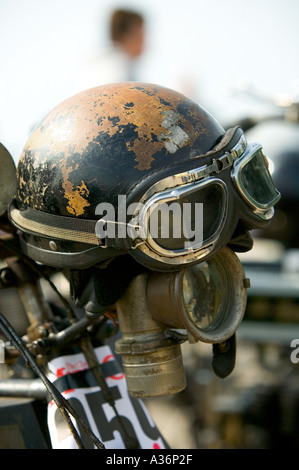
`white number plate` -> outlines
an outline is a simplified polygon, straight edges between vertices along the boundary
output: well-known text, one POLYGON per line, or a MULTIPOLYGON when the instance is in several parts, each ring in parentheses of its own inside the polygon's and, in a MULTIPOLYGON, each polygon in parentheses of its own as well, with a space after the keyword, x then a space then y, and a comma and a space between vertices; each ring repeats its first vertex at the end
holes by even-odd
MULTIPOLYGON (((108 449, 122 449, 126 448, 124 440, 124 427, 127 435, 136 439, 139 443, 139 447, 143 449, 166 449, 167 445, 155 425, 142 401, 130 397, 127 388, 125 377, 109 346, 102 346, 94 349, 96 354, 107 384, 114 399, 114 404, 120 419, 116 415, 114 408, 105 401, 101 388, 95 381, 94 377, 88 366, 82 353, 67 355, 56 358, 49 362, 49 369, 54 379, 50 379, 77 412, 89 425, 94 433, 108 449)), ((53 449, 61 448, 69 449, 78 447, 60 412, 53 401, 48 404, 48 425, 53 449)), ((94 448, 93 443, 80 428, 76 425, 85 448, 94 448)))

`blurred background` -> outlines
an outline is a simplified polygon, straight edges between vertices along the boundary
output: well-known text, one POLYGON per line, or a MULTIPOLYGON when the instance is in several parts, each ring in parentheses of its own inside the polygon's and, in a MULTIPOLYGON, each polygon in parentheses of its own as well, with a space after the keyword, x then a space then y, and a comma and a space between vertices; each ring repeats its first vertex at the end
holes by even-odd
POLYGON ((240 98, 231 93, 237 87, 249 87, 266 97, 272 97, 279 93, 299 93, 299 35, 298 30, 299 4, 297 0, 211 0, 207 2, 200 0, 142 0, 115 1, 111 0, 0 0, 0 65, 0 140, 17 160, 30 131, 35 122, 61 101, 79 90, 77 76, 86 69, 86 63, 106 48, 109 41, 109 22, 112 11, 117 8, 128 8, 136 10, 144 16, 145 34, 144 50, 135 67, 135 78, 174 88, 197 100, 223 124, 259 108, 265 103, 240 98))
POLYGON ((247 311, 238 335, 237 363, 233 374, 224 380, 216 378, 211 367, 211 347, 201 344, 183 346, 188 383, 187 390, 171 398, 148 400, 147 405, 166 439, 173 448, 297 448, 299 444, 299 351, 290 343, 299 337, 299 258, 298 254, 299 108, 299 0, 209 0, 142 0, 120 1, 108 0, 0 0, 0 140, 8 149, 16 162, 32 129, 41 118, 56 105, 73 94, 91 86, 121 79, 125 64, 120 72, 109 60, 113 56, 110 33, 111 13, 119 8, 135 10, 143 17, 143 49, 130 58, 128 77, 173 88, 196 100, 218 119, 224 127, 240 122, 249 140, 256 139, 261 142, 269 159, 273 177, 283 196, 268 231, 255 234, 255 247, 249 254, 241 256, 247 276, 251 278, 247 311))

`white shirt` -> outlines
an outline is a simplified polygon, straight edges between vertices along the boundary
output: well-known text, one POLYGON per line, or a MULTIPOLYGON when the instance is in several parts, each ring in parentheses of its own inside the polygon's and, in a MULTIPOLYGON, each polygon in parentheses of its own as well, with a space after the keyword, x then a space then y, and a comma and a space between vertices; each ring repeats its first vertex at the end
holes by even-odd
POLYGON ((75 92, 78 92, 105 84, 134 80, 134 62, 121 48, 112 46, 102 53, 94 57, 87 59, 86 61, 79 65, 79 69, 76 78, 74 82, 75 92))

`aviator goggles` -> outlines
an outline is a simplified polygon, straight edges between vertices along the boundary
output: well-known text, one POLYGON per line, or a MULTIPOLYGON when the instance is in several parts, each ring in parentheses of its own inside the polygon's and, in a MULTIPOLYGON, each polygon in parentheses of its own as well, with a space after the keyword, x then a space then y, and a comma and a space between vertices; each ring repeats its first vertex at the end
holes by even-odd
MULTIPOLYGON (((256 143, 248 144, 242 132, 237 143, 228 151, 216 158, 212 158, 212 163, 203 165, 184 172, 169 176, 155 183, 144 193, 136 207, 134 215, 128 226, 130 237, 133 241, 132 248, 141 252, 148 257, 169 265, 179 265, 203 259, 209 255, 223 239, 225 229, 229 230, 231 226, 230 212, 234 212, 235 205, 231 206, 232 194, 236 192, 244 202, 239 215, 240 219, 251 221, 251 225, 258 221, 271 219, 274 213, 274 204, 280 199, 280 194, 275 187, 268 166, 268 162, 262 151, 261 145, 256 143)), ((223 140, 227 143, 228 133, 223 140)))
POLYGON ((275 187, 261 146, 256 143, 248 144, 241 129, 235 128, 227 131, 218 145, 205 155, 199 155, 183 165, 193 165, 193 168, 173 174, 167 175, 149 186, 148 177, 138 185, 139 199, 134 189, 128 196, 123 207, 118 207, 118 221, 113 220, 107 215, 97 220, 74 219, 41 212, 30 208, 19 210, 13 202, 9 209, 9 215, 13 224, 20 229, 22 234, 21 241, 23 248, 28 255, 39 261, 56 266, 65 265, 72 267, 86 267, 114 255, 115 248, 121 253, 129 252, 136 260, 152 269, 173 269, 206 259, 213 253, 228 243, 239 219, 244 220, 249 228, 263 227, 265 221, 273 217, 275 203, 280 199, 280 194, 275 187), (73 249, 77 244, 77 249, 67 252, 59 245, 69 241, 74 242, 73 249), (34 242, 36 234, 43 238, 39 247, 34 242), (198 158, 209 163, 194 167, 198 158), (120 221, 122 209, 126 212, 124 220, 120 221), (124 236, 119 236, 120 231, 125 228, 124 236))

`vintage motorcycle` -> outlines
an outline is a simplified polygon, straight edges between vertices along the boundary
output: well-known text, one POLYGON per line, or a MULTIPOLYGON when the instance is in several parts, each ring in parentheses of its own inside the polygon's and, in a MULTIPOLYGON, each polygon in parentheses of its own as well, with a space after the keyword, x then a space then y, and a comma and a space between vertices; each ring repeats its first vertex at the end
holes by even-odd
MULTIPOLYGON (((121 143, 126 139, 123 152, 132 151, 139 115, 145 104, 152 109, 151 119, 161 120, 162 124, 148 134, 143 151, 148 158, 150 145, 155 151, 159 179, 150 172, 136 187, 139 200, 128 222, 96 217, 88 236, 100 239, 100 247, 61 256, 64 240, 84 235, 82 228, 74 235, 71 217, 58 219, 64 226, 55 227, 57 217, 32 208, 24 210, 15 201, 15 193, 29 205, 35 190, 44 197, 55 178, 56 169, 61 185, 61 174, 69 176, 70 170, 63 162, 48 163, 39 168, 34 159, 33 140, 28 145, 28 151, 18 167, 18 183, 13 161, 5 147, 1 145, 1 255, 0 328, 2 332, 2 378, 0 382, 0 442, 2 448, 38 448, 163 449, 169 447, 153 422, 143 402, 144 398, 177 394, 187 386, 180 345, 200 341, 212 344, 214 372, 221 377, 227 377, 235 367, 236 333, 244 315, 249 284, 236 252, 252 248, 246 227, 261 227, 273 214, 273 206, 280 196, 274 186, 259 144, 248 145, 240 128, 234 128, 226 132, 202 108, 173 91, 150 85, 128 83, 85 92, 62 104, 61 115, 55 109, 33 133, 40 146, 35 155, 38 160, 43 138, 57 149, 52 137, 65 132, 61 145, 71 136, 77 138, 78 126, 85 132, 82 122, 100 105, 96 129, 91 123, 84 142, 90 152, 92 141, 86 142, 92 132, 98 132, 105 143, 105 159, 113 136, 119 152, 121 143), (159 206, 176 200, 181 208, 186 201, 196 209, 189 218, 200 216, 204 201, 211 206, 200 241, 190 245, 187 231, 174 245, 163 239, 161 224, 155 238, 141 231, 159 206), (202 142, 199 157, 186 146, 187 132, 191 133, 190 121, 194 127, 191 142, 211 135, 215 142, 205 149, 202 142), (131 238, 110 240, 109 235, 112 224, 125 225, 131 238), (95 291, 100 284, 103 298, 107 294, 109 301, 100 306, 95 291), (166 160, 177 154, 177 168, 172 164, 166 169, 166 160), (51 171, 51 177, 43 188, 45 172, 51 171), (114 256, 118 248, 127 250, 123 256, 114 256), (123 125, 124 113, 130 117, 130 125, 123 125), (256 180, 264 187, 256 191, 256 180), (108 258, 98 258, 99 254, 108 253, 108 258), (120 115, 111 118, 112 109, 120 115), (194 203, 200 195, 201 206, 194 203), (47 286, 51 288, 55 296, 50 295, 47 286), (116 289, 116 301, 111 303, 116 289)), ((73 174, 78 170, 80 184, 71 183, 79 190, 80 201, 91 194, 82 179, 81 158, 75 163, 78 153, 72 153, 73 174)), ((70 195, 70 181, 66 179, 62 182, 69 209, 74 201, 70 195)), ((181 220, 178 213, 171 220, 173 231, 181 220)), ((68 151, 82 145, 83 139, 68 146, 68 151)), ((129 179, 139 172, 135 166, 128 174, 129 179)), ((51 191, 51 197, 59 194, 56 186, 51 191)), ((111 164, 115 164, 118 154, 112 155, 111 164)), ((102 146, 94 141, 96 151, 102 146)), ((93 148, 90 158, 96 158, 93 148)), ((61 159, 61 148, 56 156, 61 159)))
MULTIPOLYGON (((120 324, 126 314, 130 319, 130 329, 119 339, 119 326, 115 323, 113 309, 100 319, 92 319, 82 316, 82 311, 74 306, 69 296, 67 279, 59 270, 40 265, 25 255, 20 246, 17 232, 4 213, 1 218, 1 260, 0 322, 2 333, 0 396, 1 409, 0 422, 1 448, 99 448, 166 449, 168 445, 153 422, 142 398, 179 393, 186 386, 180 348, 180 344, 187 340, 186 332, 178 328, 172 335, 167 333, 149 315, 145 290, 147 275, 143 273, 137 276, 117 304, 117 317, 120 324), (118 353, 128 349, 126 344, 131 342, 135 336, 136 352, 134 359, 142 370, 141 374, 129 378, 131 388, 129 392, 120 357, 115 351, 115 340, 118 345, 118 353), (77 427, 71 422, 73 417, 77 427)), ((226 356, 215 348, 215 370, 221 375, 221 369, 226 368, 225 376, 233 369, 234 363, 233 339, 228 339, 232 346, 225 368, 222 363, 226 356)), ((239 301, 237 322, 241 321, 245 299, 246 283, 236 293, 239 301)), ((7 170, 13 161, 5 148, 1 145, 1 158, 7 170)), ((153 278, 150 293, 156 304, 160 288, 153 278)), ((224 251, 218 261, 223 259, 231 264, 232 253, 224 251)), ((233 259, 233 268, 237 269, 239 280, 244 275, 239 264, 233 259)), ((134 364, 128 364, 127 373, 133 370, 134 364)), ((168 283, 169 279, 165 278, 163 282, 168 283)), ((159 298, 158 303, 166 300, 159 298)))

